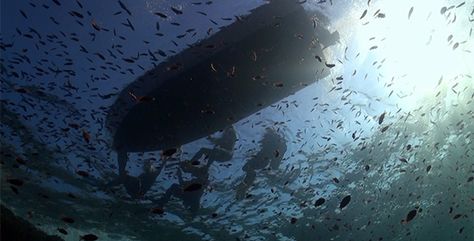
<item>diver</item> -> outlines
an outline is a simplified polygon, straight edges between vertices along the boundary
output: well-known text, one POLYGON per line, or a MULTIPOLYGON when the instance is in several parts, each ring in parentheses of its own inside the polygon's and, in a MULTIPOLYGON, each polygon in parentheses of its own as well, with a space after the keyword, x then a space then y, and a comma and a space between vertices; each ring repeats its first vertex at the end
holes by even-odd
POLYGON ((260 142, 260 151, 249 159, 242 169, 245 173, 245 176, 242 182, 237 186, 236 195, 236 199, 239 200, 243 199, 246 195, 247 191, 254 182, 256 178, 257 172, 258 170, 262 170, 266 168, 270 168, 272 170, 278 170, 285 153, 287 149, 286 140, 281 136, 277 132, 271 128, 266 128, 266 130, 262 140, 260 142))
POLYGON ((107 184, 106 183, 106 188, 117 186, 123 184, 129 196, 133 199, 138 199, 144 196, 149 189, 150 189, 161 172, 165 166, 167 161, 171 157, 162 157, 162 161, 161 166, 157 169, 153 164, 151 159, 146 160, 143 166, 143 173, 137 177, 128 175, 126 171, 126 165, 128 161, 128 156, 126 152, 122 152, 118 151, 118 156, 119 174, 117 178, 107 184))
POLYGON ((179 183, 172 184, 161 198, 157 202, 158 206, 163 207, 170 199, 173 196, 182 200, 186 208, 190 210, 191 214, 196 214, 200 207, 200 201, 205 189, 209 183, 209 169, 214 161, 223 162, 231 160, 233 156, 234 146, 237 139, 234 127, 232 126, 222 131, 222 136, 219 138, 208 137, 209 140, 215 145, 213 149, 206 148, 202 148, 188 161, 181 161, 177 173, 179 183), (182 174, 184 172, 192 175, 191 180, 184 180, 182 174))

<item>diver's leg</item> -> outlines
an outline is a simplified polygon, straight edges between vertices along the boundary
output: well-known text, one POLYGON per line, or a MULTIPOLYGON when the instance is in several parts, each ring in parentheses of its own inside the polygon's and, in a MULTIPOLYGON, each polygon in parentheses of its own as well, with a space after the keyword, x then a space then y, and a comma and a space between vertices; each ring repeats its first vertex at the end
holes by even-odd
POLYGON ((214 149, 209 155, 209 162, 207 163, 212 163, 213 161, 224 162, 228 161, 232 159, 233 155, 232 151, 226 151, 218 149, 214 149))
POLYGON ((117 150, 117 154, 118 172, 118 177, 116 177, 111 181, 106 184, 105 183, 105 188, 108 188, 117 186, 123 183, 127 175, 126 176, 125 168, 127 164, 127 152, 119 150, 117 150))
POLYGON ((187 196, 188 200, 183 200, 186 204, 188 206, 189 210, 191 213, 191 215, 195 216, 199 210, 200 208, 200 201, 204 191, 200 190, 199 193, 197 193, 188 197, 187 196))
POLYGON ((156 170, 152 171, 149 171, 142 174, 138 177, 139 180, 141 185, 140 186, 140 191, 141 195, 145 195, 148 190, 152 187, 156 180, 156 179, 159 175, 161 170, 160 171, 156 170))
POLYGON ((108 188, 112 187, 117 186, 124 183, 125 179, 127 175, 125 170, 127 161, 128 161, 127 152, 122 150, 117 150, 118 173, 118 177, 116 177, 111 181, 104 185, 103 187, 108 188))
POLYGON ((125 176, 126 173, 125 168, 126 170, 126 166, 128 159, 127 152, 123 150, 117 150, 117 158, 119 170, 119 176, 125 176))
POLYGON ((201 148, 191 159, 191 161, 196 161, 201 158, 202 155, 204 154, 206 157, 207 158, 210 154, 212 150, 208 148, 201 148))
POLYGON ((246 175, 244 179, 238 186, 236 192, 236 198, 239 200, 243 199, 246 195, 247 192, 249 188, 253 183, 256 177, 256 175, 255 171, 251 170, 249 170, 246 175))
POLYGON ((126 175, 120 179, 124 180, 122 182, 124 185, 128 194, 134 199, 139 198, 141 195, 141 191, 140 193, 141 187, 140 189, 141 184, 139 179, 136 177, 126 175))
POLYGON ((181 197, 181 189, 180 185, 176 184, 172 184, 161 198, 157 201, 157 205, 161 207, 163 207, 168 202, 171 197, 171 196, 180 197, 181 197))

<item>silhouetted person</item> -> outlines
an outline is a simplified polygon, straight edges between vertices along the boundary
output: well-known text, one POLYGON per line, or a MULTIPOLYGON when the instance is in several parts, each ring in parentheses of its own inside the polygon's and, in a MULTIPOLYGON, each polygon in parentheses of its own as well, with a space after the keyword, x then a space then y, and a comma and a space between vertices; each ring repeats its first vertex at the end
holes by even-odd
POLYGON ((162 207, 167 203, 172 196, 179 198, 183 201, 185 207, 189 209, 193 215, 200 209, 200 201, 205 189, 209 183, 209 168, 214 161, 222 162, 232 160, 234 146, 237 138, 233 127, 230 127, 225 130, 220 138, 207 138, 216 145, 213 149, 206 148, 202 148, 193 156, 191 160, 182 162, 179 165, 178 174, 177 172, 179 184, 172 184, 163 197, 158 200, 158 205, 162 207), (182 172, 188 173, 192 175, 191 180, 184 180, 182 176, 182 172), (205 163, 201 163, 201 161, 203 154, 205 163))
POLYGON ((126 152, 120 152, 119 150, 118 154, 119 176, 114 180, 107 184, 106 187, 110 187, 117 186, 123 184, 131 198, 136 199, 143 197, 155 182, 156 178, 157 178, 165 166, 166 162, 169 158, 162 158, 163 160, 159 168, 157 169, 154 167, 151 160, 146 160, 143 166, 143 173, 137 177, 128 175, 126 171, 126 165, 128 161, 128 157, 126 152))
POLYGON ((236 193, 236 197, 238 200, 243 199, 246 195, 247 190, 252 186, 256 178, 257 171, 262 170, 266 168, 270 168, 272 170, 278 170, 280 164, 287 149, 286 140, 281 136, 274 130, 270 128, 267 128, 263 138, 260 143, 261 150, 251 158, 247 162, 242 169, 246 173, 243 181, 238 185, 236 193))

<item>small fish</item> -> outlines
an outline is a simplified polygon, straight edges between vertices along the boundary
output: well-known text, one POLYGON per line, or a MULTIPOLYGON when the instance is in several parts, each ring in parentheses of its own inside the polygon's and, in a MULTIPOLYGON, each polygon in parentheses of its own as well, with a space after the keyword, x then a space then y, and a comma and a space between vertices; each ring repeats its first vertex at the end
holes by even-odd
POLYGON ((22 16, 26 19, 28 19, 28 18, 25 12, 21 10, 19 10, 22 16))
POLYGON ((453 46, 453 50, 454 50, 459 47, 459 43, 457 41, 453 46))
POLYGON ((72 16, 74 16, 82 19, 83 18, 85 17, 80 13, 75 11, 71 11, 68 13, 72 16))
POLYGON ((385 116, 386 113, 384 113, 386 112, 382 113, 379 117, 378 121, 379 125, 383 123, 385 116))
POLYGON ((413 210, 411 210, 407 215, 405 219, 405 223, 407 223, 414 219, 417 213, 417 210, 415 209, 413 210))
POLYGON ((410 19, 414 9, 414 7, 411 7, 408 14, 408 19, 410 19))
POLYGON ((96 20, 92 20, 91 23, 92 26, 95 30, 100 31, 101 29, 99 25, 94 21, 96 20))
POLYGON ((185 192, 191 192, 200 190, 203 186, 202 184, 198 183, 193 183, 187 186, 182 190, 185 192))
POLYGON ((441 8, 440 12, 443 16, 447 10, 447 9, 445 6, 441 8))
POLYGON ((66 235, 69 233, 63 228, 57 228, 57 231, 61 233, 62 234, 66 235))
POLYGON ((290 219, 290 223, 293 224, 295 224, 297 222, 297 218, 293 217, 290 219))
POLYGON ((427 165, 426 172, 429 172, 431 170, 432 166, 430 164, 428 167, 427 165))
POLYGON ((73 223, 76 221, 72 218, 68 217, 64 217, 60 219, 63 220, 61 221, 72 224, 73 223))
POLYGON ((97 236, 93 234, 87 234, 82 236, 81 235, 80 240, 90 241, 93 241, 98 240, 98 236, 97 236))
POLYGON ((119 2, 120 7, 124 10, 131 16, 132 14, 129 9, 128 9, 124 3, 119 0, 118 2, 119 2))
POLYGON ((154 14, 162 18, 166 19, 168 16, 160 12, 155 12, 154 14))
POLYGON ((22 186, 24 184, 23 180, 14 178, 10 178, 12 179, 7 179, 7 182, 13 185, 18 186, 22 186))
POLYGON ((211 69, 213 72, 217 72, 217 71, 213 63, 210 64, 211 69))
POLYGON ((320 197, 317 201, 316 199, 314 206, 316 207, 320 206, 325 203, 325 199, 321 197, 321 199, 320 197))
POLYGON ((275 150, 274 153, 275 158, 278 158, 280 154, 281 153, 277 150, 275 150))
POLYGON ((381 129, 381 131, 382 133, 386 131, 387 129, 388 131, 389 126, 388 125, 384 127, 381 129))
POLYGON ((140 103, 150 102, 155 101, 155 98, 150 96, 137 96, 131 92, 128 92, 128 93, 132 98, 135 102, 140 103))
POLYGON ((364 18, 365 17, 367 13, 367 9, 365 10, 364 11, 361 16, 360 19, 364 18))
POLYGON ((150 211, 154 214, 160 214, 158 215, 164 214, 164 209, 160 207, 154 207, 156 208, 152 208, 150 211))
POLYGON ((351 200, 351 195, 348 195, 344 197, 340 203, 339 208, 342 209, 348 205, 351 200))
POLYGON ((320 56, 316 55, 315 57, 321 64, 322 62, 322 60, 320 56))
POLYGON ((409 162, 405 159, 407 158, 400 157, 402 158, 399 158, 400 161, 406 163, 407 163, 409 162))
POLYGON ((75 172, 80 176, 84 177, 88 177, 89 175, 89 173, 85 171, 81 170, 79 170, 75 172))
POLYGON ((171 9, 175 14, 179 15, 183 14, 183 11, 174 7, 171 7, 171 9))
POLYGON ((82 135, 85 142, 88 143, 90 142, 90 135, 86 130, 82 130, 82 135))
POLYGON ((326 64, 325 62, 326 67, 331 68, 335 67, 335 64, 330 64, 326 62, 326 64))

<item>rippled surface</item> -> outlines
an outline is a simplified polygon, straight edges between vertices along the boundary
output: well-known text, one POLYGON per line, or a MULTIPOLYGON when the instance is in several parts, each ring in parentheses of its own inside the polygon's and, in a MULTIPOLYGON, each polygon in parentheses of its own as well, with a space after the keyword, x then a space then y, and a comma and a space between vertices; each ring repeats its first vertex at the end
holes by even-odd
MULTIPOLYGON (((324 52, 310 61, 323 65, 314 68, 315 73, 328 73, 313 83, 265 107, 244 118, 232 121, 231 127, 171 149, 126 153, 128 160, 121 171, 120 151, 113 147, 114 131, 106 125, 113 103, 122 115, 128 114, 128 109, 117 101, 122 95, 131 103, 154 101, 141 86, 142 93, 122 91, 148 71, 199 42, 218 34, 222 27, 237 24, 267 2, 260 1, 58 1, 2 1, 1 58, 1 203, 16 214, 50 234, 58 235, 65 240, 91 239, 106 240, 473 240, 474 171, 472 134, 474 130, 473 35, 474 1, 306 1, 294 4, 303 6, 311 24, 339 37, 332 44, 325 45, 322 37, 293 35, 295 39, 314 38, 312 43, 324 52)), ((227 76, 238 78, 245 70, 220 69, 219 63, 214 63, 205 71, 216 72, 227 71, 227 76)), ((268 79, 275 91, 290 87, 268 79)), ((258 62, 260 54, 248 52, 248 61, 258 62)), ((264 82, 266 73, 263 69, 253 80, 264 82)), ((249 95, 242 102, 252 102, 259 95, 249 95)), ((203 112, 218 116, 210 107, 203 112)), ((177 108, 171 113, 181 113, 183 109, 177 108)), ((268 48, 267 52, 286 50, 268 48)))

